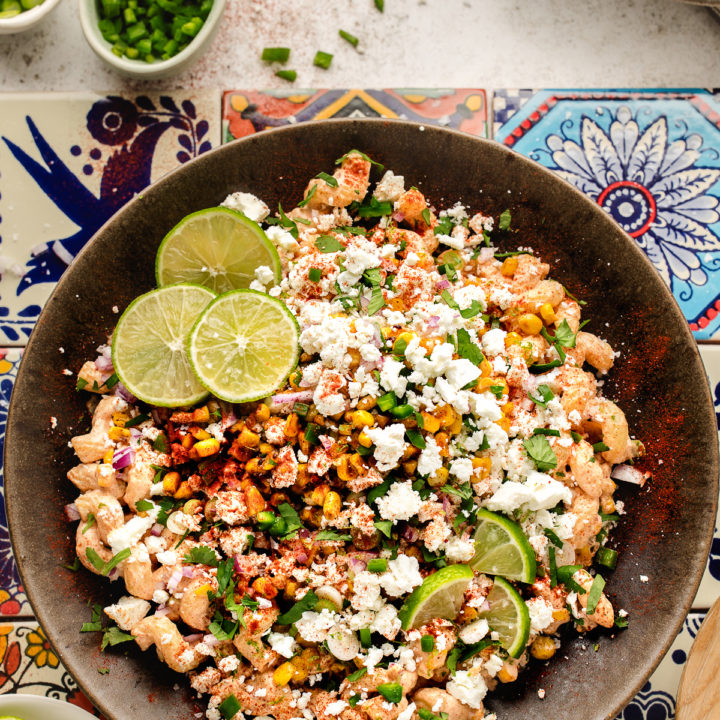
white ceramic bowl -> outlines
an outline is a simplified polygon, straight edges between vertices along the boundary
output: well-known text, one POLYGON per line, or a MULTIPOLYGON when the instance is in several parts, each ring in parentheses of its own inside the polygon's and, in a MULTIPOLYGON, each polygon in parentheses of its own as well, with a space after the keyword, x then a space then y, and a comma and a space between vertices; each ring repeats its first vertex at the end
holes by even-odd
POLYGON ((132 60, 125 57, 118 57, 111 51, 112 45, 104 39, 98 27, 97 0, 79 0, 79 13, 82 29, 86 39, 93 50, 104 62, 125 75, 140 79, 152 79, 166 77, 179 73, 198 59, 212 41, 222 19, 226 0, 214 0, 212 8, 199 33, 186 48, 168 60, 159 60, 153 63, 147 63, 141 60, 132 60))
POLYGON ((43 3, 27 11, 21 12, 20 14, 8 19, 0 19, 0 35, 18 33, 31 29, 41 22, 62 0, 44 0, 43 3))
POLYGON ((7 694, 0 696, 0 716, 7 715, 16 716, 25 720, 92 720, 95 716, 91 715, 77 706, 70 703, 41 696, 31 695, 17 695, 7 694))

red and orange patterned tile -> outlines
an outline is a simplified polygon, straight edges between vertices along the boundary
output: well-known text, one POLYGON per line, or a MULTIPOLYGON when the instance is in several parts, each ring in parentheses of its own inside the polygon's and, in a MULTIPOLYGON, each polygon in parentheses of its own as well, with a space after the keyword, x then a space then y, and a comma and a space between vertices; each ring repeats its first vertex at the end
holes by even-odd
POLYGON ((223 141, 228 142, 269 128, 302 122, 332 118, 380 117, 404 119, 454 128, 483 137, 488 137, 488 118, 487 93, 481 89, 384 89, 296 90, 290 91, 257 91, 235 90, 225 91, 223 101, 223 141))

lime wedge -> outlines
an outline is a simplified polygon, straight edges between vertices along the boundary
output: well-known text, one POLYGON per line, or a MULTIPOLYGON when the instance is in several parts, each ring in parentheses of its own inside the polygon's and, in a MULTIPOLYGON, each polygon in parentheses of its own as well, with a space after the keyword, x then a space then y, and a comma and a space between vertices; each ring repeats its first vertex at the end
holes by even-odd
POLYGON ((156 279, 160 287, 180 282, 200 284, 218 293, 249 287, 250 283, 255 279, 255 270, 261 266, 268 266, 274 273, 277 284, 281 278, 281 265, 277 251, 258 224, 250 220, 241 213, 222 207, 216 207, 192 213, 179 222, 166 236, 159 247, 156 259, 156 279))
POLYGON ((237 290, 217 297, 205 310, 192 329, 189 339, 189 357, 196 374, 202 384, 216 396, 230 402, 246 402, 268 396, 280 386, 297 364, 299 353, 299 328, 295 318, 283 302, 263 293, 250 290, 237 290))
POLYGON ((486 619, 491 630, 499 633, 499 640, 503 648, 513 657, 519 657, 523 652, 527 644, 530 628, 530 620, 528 608, 521 596, 507 581, 500 577, 495 577, 493 586, 487 598, 490 609, 478 613, 479 617, 486 619))
POLYGON ((149 292, 135 299, 123 313, 113 334, 112 359, 116 373, 127 389, 134 395, 148 404, 172 407, 195 404, 207 395, 207 391, 197 379, 187 358, 186 343, 189 332, 202 311, 215 296, 209 289, 195 285, 176 285, 149 292))
POLYGON ((465 565, 455 564, 445 567, 426 577, 421 585, 416 588, 407 599, 398 614, 402 624, 402 628, 406 630, 422 626, 434 618, 455 619, 462 605, 464 593, 474 574, 471 568, 465 565))
POLYGON ((477 572, 500 576, 513 580, 528 583, 534 582, 536 577, 536 562, 534 550, 519 525, 500 514, 494 513, 481 508, 477 514, 477 525, 474 537, 475 545, 475 554, 468 564, 477 572))

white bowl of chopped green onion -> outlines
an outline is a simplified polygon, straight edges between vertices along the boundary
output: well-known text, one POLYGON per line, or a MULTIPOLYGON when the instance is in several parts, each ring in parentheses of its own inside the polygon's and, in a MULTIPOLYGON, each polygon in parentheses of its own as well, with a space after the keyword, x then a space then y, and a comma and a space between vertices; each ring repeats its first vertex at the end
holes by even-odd
POLYGON ((61 0, 0 0, 0 34, 10 34, 22 32, 30 29, 39 23, 58 5, 61 0))
POLYGON ((94 52, 109 65, 127 76, 143 79, 166 77, 180 72, 199 58, 214 37, 222 17, 226 0, 79 0, 79 14, 84 35, 94 52))

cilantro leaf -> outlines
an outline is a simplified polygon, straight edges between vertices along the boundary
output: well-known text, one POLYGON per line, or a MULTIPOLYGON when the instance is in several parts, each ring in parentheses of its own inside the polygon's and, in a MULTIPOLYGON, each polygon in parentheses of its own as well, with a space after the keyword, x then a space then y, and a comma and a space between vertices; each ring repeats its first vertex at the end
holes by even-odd
POLYGON ((104 630, 101 646, 101 651, 104 651, 108 645, 112 646, 131 641, 135 639, 133 635, 123 632, 118 626, 110 626, 104 630))
POLYGON ((388 538, 391 538, 392 532, 392 521, 388 520, 382 520, 380 521, 375 521, 374 525, 376 529, 388 538))
POLYGON ((218 567, 218 560, 214 551, 209 546, 200 545, 190 549, 189 553, 183 557, 184 562, 190 564, 200 564, 212 567, 218 567))
POLYGON ((315 247, 322 253, 330 253, 344 250, 344 246, 334 237, 329 235, 322 235, 315 239, 315 247))
POLYGON ((509 229, 511 225, 511 214, 508 208, 502 212, 500 216, 498 225, 499 229, 505 231, 509 229))
POLYGON ((291 607, 288 611, 281 615, 276 620, 276 624, 289 625, 294 623, 301 618, 304 612, 312 610, 318 604, 318 596, 312 591, 308 591, 302 598, 291 607))
POLYGON ((371 298, 366 311, 368 316, 373 316, 386 305, 382 290, 379 286, 375 286, 372 290, 371 298))
POLYGON ((88 385, 88 381, 80 377, 78 377, 76 384, 76 390, 79 391, 83 389, 88 385))
POLYGON ((535 463, 539 471, 543 472, 555 468, 557 464, 557 458, 546 436, 542 435, 534 435, 522 442, 528 455, 535 463))
POLYGON ((393 206, 391 202, 387 201, 378 201, 373 195, 370 199, 369 203, 360 205, 357 211, 359 216, 363 218, 367 218, 380 217, 392 214, 393 210, 393 206))
POLYGON ((93 632, 102 630, 101 620, 102 608, 99 604, 94 604, 92 610, 91 621, 83 624, 81 628, 80 632, 93 632))
POLYGON ((288 503, 283 503, 278 506, 278 511, 287 524, 287 529, 285 533, 285 537, 295 532, 303 527, 303 524, 298 514, 292 506, 288 503))
POLYGON ((467 359, 474 364, 478 366, 482 363, 485 358, 477 343, 473 342, 469 333, 466 329, 460 328, 457 332, 457 350, 461 358, 467 359))
MULTIPOLYGON (((316 178, 323 180, 325 183, 331 187, 338 187, 338 182, 336 178, 324 172, 321 172, 316 175, 316 178)), ((357 45, 357 39, 355 43, 357 45)))
POLYGON ((555 335, 555 341, 559 343, 562 347, 569 348, 575 348, 577 333, 574 333, 570 327, 566 319, 563 320, 556 330, 555 335))
POLYGON ((346 680, 349 682, 354 682, 358 680, 364 676, 367 672, 367 667, 361 667, 360 669, 347 676, 346 680))
POLYGON ((537 385, 537 397, 529 393, 529 398, 536 404, 542 407, 546 407, 548 402, 554 397, 554 394, 548 385, 544 384, 537 385))
POLYGON ((315 541, 349 541, 352 539, 350 535, 345 534, 345 535, 329 530, 321 530, 314 538, 315 541))
POLYGON ((589 592, 586 609, 587 615, 592 615, 596 609, 605 585, 605 581, 602 575, 596 574, 589 592))
POLYGON ((232 558, 228 558, 227 560, 218 564, 217 579, 218 585, 217 596, 222 596, 225 592, 233 575, 234 567, 234 562, 232 558))

